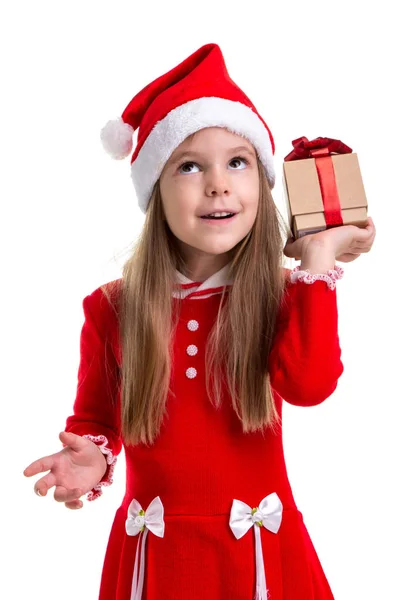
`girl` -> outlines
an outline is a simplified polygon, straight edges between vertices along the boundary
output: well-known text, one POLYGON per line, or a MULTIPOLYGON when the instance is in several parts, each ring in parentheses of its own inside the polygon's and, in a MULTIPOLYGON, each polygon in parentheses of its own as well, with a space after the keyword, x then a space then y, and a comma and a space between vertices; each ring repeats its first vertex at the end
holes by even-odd
POLYGON ((147 217, 133 256, 124 265, 122 277, 96 289, 83 299, 84 320, 80 342, 81 356, 74 410, 60 436, 64 449, 34 462, 23 472, 27 476, 50 471, 35 483, 35 491, 43 497, 55 485, 54 499, 73 509, 83 507, 81 496, 94 501, 111 482, 117 458, 123 446, 126 458, 126 491, 114 519, 104 560, 99 600, 251 600, 326 600, 334 598, 288 482, 282 444, 282 400, 298 406, 315 406, 331 396, 343 371, 338 335, 336 282, 344 273, 334 260, 349 262, 370 249, 376 233, 371 219, 365 229, 352 226, 337 227, 282 244, 277 208, 270 192, 274 185, 274 140, 268 127, 249 99, 229 77, 219 46, 208 44, 137 93, 118 120, 108 123, 102 131, 103 145, 118 159, 131 153, 133 131, 139 129, 136 149, 131 158, 131 171, 140 207, 147 217), (283 269, 282 255, 301 259, 300 268, 283 269))

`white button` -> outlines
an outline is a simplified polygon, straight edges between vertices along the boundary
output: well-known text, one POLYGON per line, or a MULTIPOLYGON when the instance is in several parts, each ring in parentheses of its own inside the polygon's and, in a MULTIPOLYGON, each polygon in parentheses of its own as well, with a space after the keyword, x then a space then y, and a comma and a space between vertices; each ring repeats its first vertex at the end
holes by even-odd
POLYGON ((187 324, 187 328, 191 331, 195 331, 198 329, 199 325, 198 321, 194 320, 190 320, 187 324))
POLYGON ((186 350, 186 351, 188 355, 193 356, 197 354, 198 350, 198 349, 196 345, 189 345, 186 350))
POLYGON ((197 370, 195 368, 191 367, 186 370, 186 376, 191 379, 197 376, 197 370))

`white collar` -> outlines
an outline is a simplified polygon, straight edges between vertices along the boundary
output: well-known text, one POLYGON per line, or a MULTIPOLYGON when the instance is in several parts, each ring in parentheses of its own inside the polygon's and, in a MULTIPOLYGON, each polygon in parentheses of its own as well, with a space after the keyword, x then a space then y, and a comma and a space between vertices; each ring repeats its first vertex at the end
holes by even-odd
POLYGON ((180 290, 173 292, 173 296, 182 298, 186 297, 190 294, 196 293, 193 299, 208 297, 217 293, 221 293, 224 285, 232 285, 233 280, 228 278, 228 274, 231 264, 229 263, 202 282, 197 282, 190 279, 177 270, 175 271, 176 275, 176 281, 180 286, 180 290))

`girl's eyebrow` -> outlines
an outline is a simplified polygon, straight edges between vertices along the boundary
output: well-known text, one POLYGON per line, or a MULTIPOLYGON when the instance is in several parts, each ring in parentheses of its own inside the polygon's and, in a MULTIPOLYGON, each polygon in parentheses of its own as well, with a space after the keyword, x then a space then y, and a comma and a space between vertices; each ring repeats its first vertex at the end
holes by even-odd
MULTIPOLYGON (((170 166, 173 166, 179 162, 184 158, 195 157, 199 157, 203 156, 203 153, 189 150, 179 152, 170 163, 170 166)), ((234 154, 240 152, 245 152, 254 158, 255 156, 254 151, 245 146, 238 146, 228 150, 226 154, 234 154)))

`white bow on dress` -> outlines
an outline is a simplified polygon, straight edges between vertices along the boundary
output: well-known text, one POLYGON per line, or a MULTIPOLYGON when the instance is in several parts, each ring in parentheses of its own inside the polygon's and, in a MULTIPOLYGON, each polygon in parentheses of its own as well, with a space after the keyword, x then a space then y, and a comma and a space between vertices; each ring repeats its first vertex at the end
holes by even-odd
POLYGON ((266 580, 261 541, 260 527, 263 526, 273 533, 277 533, 280 527, 282 519, 283 506, 277 494, 274 492, 267 496, 260 502, 259 506, 253 509, 245 503, 235 499, 232 505, 229 524, 232 531, 236 538, 239 539, 245 535, 250 528, 254 526, 256 557, 256 585, 255 600, 267 600, 267 591, 266 580))
POLYGON ((131 594, 131 600, 141 600, 144 580, 145 558, 145 547, 147 536, 149 530, 158 537, 164 537, 165 524, 163 519, 164 513, 164 508, 159 496, 156 496, 149 505, 146 511, 143 510, 139 502, 135 499, 132 500, 128 509, 128 516, 125 526, 127 534, 133 536, 140 534, 136 552, 131 594), (138 574, 139 549, 141 541, 140 569, 138 574))

